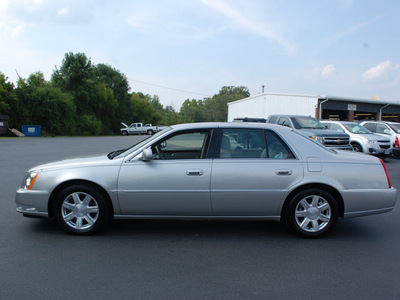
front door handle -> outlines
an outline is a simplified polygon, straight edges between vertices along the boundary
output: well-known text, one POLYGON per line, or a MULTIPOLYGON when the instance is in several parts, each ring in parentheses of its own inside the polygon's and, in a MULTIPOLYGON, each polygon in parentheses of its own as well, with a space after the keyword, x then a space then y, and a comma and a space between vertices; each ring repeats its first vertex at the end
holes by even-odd
POLYGON ((186 173, 188 176, 202 176, 204 173, 204 171, 199 169, 194 170, 194 169, 192 170, 187 170, 186 173))
POLYGON ((276 170, 276 174, 279 175, 288 176, 292 174, 293 173, 292 170, 276 170))

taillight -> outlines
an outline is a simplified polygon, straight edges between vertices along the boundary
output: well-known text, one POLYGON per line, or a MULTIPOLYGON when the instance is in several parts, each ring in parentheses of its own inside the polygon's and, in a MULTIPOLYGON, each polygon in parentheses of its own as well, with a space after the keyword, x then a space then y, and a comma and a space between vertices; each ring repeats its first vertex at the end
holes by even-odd
POLYGON ((398 137, 396 136, 395 142, 394 145, 395 148, 400 148, 400 145, 398 137))
POLYGON ((380 161, 385 171, 389 187, 390 188, 392 187, 391 184, 390 178, 386 167, 385 164, 381 158, 380 161))

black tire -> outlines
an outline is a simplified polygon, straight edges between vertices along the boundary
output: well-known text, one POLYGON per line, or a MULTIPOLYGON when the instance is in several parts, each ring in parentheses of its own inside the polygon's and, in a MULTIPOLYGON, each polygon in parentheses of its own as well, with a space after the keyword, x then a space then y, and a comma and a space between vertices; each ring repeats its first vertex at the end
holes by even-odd
POLYGON ((363 151, 362 147, 358 144, 357 143, 354 143, 350 145, 352 146, 354 151, 357 152, 363 152, 363 151))
POLYGON ((80 235, 86 235, 93 234, 102 229, 109 222, 110 216, 110 211, 108 207, 107 202, 103 195, 93 187, 85 185, 75 185, 64 188, 58 195, 55 200, 54 211, 54 215, 59 225, 65 230, 70 233, 80 235))
POLYGON ((286 226, 300 236, 308 238, 317 238, 323 236, 335 226, 338 216, 338 207, 337 203, 331 194, 321 189, 315 188, 301 191, 292 197, 289 202, 284 213, 284 219, 286 226))
POLYGON ((153 133, 153 130, 148 130, 147 133, 147 135, 153 135, 154 131, 153 133))
POLYGON ((128 133, 127 131, 123 131, 122 134, 123 135, 125 136, 129 134, 128 133))

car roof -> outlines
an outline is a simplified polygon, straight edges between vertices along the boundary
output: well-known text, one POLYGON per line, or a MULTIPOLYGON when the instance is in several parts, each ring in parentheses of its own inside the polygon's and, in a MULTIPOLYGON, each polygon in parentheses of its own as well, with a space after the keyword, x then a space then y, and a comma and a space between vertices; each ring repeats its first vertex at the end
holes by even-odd
POLYGON ((303 115, 293 115, 287 114, 289 115, 283 114, 276 114, 274 115, 270 115, 269 117, 275 116, 276 117, 304 117, 309 118, 313 118, 315 117, 303 115))
POLYGON ((329 120, 320 121, 323 123, 325 122, 329 123, 333 123, 348 124, 357 124, 359 123, 348 121, 337 121, 329 120))
POLYGON ((261 129, 270 128, 274 128, 274 130, 278 130, 277 129, 281 130, 282 128, 291 129, 281 126, 279 126, 275 124, 264 123, 254 122, 205 122, 203 123, 194 123, 178 124, 170 126, 171 128, 175 129, 184 130, 208 128, 263 128, 261 129))
POLYGON ((396 122, 386 121, 381 121, 369 120, 365 120, 367 121, 363 121, 363 123, 378 123, 393 124, 400 124, 400 123, 396 122))

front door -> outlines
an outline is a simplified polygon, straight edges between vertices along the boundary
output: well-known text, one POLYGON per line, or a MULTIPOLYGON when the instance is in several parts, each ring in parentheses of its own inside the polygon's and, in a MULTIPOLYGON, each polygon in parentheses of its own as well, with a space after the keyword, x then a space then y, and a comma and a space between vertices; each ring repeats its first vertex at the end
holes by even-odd
POLYGON ((125 215, 192 216, 207 216, 211 215, 210 190, 210 183, 212 160, 207 158, 207 153, 212 131, 206 130, 175 133, 163 140, 152 145, 153 159, 149 161, 134 160, 123 163, 120 172, 118 184, 118 194, 121 211, 125 215))

